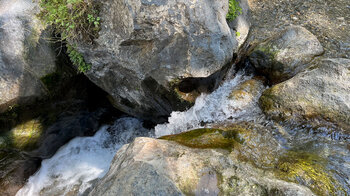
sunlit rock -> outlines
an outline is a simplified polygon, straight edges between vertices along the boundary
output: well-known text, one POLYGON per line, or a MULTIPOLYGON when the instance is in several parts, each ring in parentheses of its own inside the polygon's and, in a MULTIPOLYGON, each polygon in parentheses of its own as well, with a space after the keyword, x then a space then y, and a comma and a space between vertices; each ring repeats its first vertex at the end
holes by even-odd
POLYGON ((145 138, 136 138, 134 142, 124 146, 119 150, 114 159, 110 169, 106 176, 98 183, 89 195, 113 195, 117 194, 126 195, 193 195, 201 193, 205 195, 232 195, 233 193, 237 195, 268 195, 278 193, 283 193, 283 195, 314 195, 309 189, 303 186, 279 180, 275 176, 272 172, 264 171, 244 162, 238 160, 225 149, 213 149, 191 148, 180 145, 175 142, 145 138))
POLYGON ((301 123, 306 120, 319 120, 331 122, 346 130, 350 130, 350 59, 323 59, 315 62, 306 70, 300 73, 291 79, 276 85, 264 92, 260 99, 260 106, 267 115, 278 121, 292 119, 301 123))
POLYGON ((235 88, 233 90, 230 94, 228 98, 231 100, 233 100, 241 103, 242 107, 253 103, 256 102, 265 86, 264 84, 265 80, 264 78, 255 77, 255 78, 246 81, 242 83, 235 88))
POLYGON ((55 53, 48 43, 48 35, 43 32, 43 27, 40 21, 36 19, 35 15, 38 9, 37 5, 30 0, 20 0, 18 1, 1 1, 0 4, 0 113, 8 110, 10 106, 17 104, 23 104, 30 103, 46 94, 46 87, 41 83, 40 78, 55 71, 55 53))

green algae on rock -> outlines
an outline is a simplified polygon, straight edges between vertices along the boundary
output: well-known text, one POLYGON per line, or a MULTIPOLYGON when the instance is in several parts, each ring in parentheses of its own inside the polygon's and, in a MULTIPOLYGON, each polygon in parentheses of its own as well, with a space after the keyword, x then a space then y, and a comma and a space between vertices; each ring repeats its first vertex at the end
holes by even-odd
POLYGON ((192 148, 211 149, 216 149, 216 148, 228 150, 241 161, 248 162, 262 168, 273 168, 277 161, 279 155, 284 151, 272 135, 271 130, 259 125, 251 123, 239 123, 227 125, 219 126, 213 128, 198 129, 174 135, 165 136, 158 138, 166 140, 173 141, 192 148))
POLYGON ((178 134, 174 135, 165 136, 158 138, 161 139, 175 141, 183 145, 194 148, 217 148, 230 149, 234 148, 236 143, 243 143, 238 136, 238 131, 240 130, 235 128, 227 130, 217 129, 204 128, 202 129, 198 129, 178 134))
POLYGON ((275 175, 284 180, 304 185, 308 187, 315 193, 318 195, 334 195, 345 194, 344 189, 340 185, 332 176, 326 168, 327 160, 324 159, 315 154, 308 153, 304 152, 288 151, 284 156, 279 159, 275 173, 275 175))
POLYGON ((233 90, 230 94, 228 99, 232 99, 236 101, 240 101, 246 103, 250 103, 258 97, 261 92, 264 88, 265 87, 264 82, 265 82, 265 78, 261 77, 255 77, 242 83, 235 88, 233 90))

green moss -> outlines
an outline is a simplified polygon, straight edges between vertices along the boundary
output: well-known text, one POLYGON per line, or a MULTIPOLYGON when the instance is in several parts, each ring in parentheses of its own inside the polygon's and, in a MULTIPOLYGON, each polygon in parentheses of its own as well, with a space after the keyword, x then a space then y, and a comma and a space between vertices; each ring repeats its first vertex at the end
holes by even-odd
POLYGON ((337 195, 338 191, 343 189, 333 177, 329 174, 328 174, 325 166, 327 162, 323 159, 317 155, 309 153, 301 152, 289 151, 284 157, 280 158, 279 162, 277 165, 277 169, 275 173, 277 177, 284 180, 300 184, 307 186, 315 193, 319 195, 337 195))
POLYGON ((241 33, 237 31, 236 33, 236 37, 238 37, 242 34, 241 33))
POLYGON ((213 129, 209 128, 199 129, 194 130, 178 134, 160 137, 159 139, 163 139, 177 142, 183 145, 193 148, 200 148, 204 149, 209 148, 220 148, 229 150, 235 147, 238 143, 243 143, 243 139, 239 136, 239 132, 244 128, 238 127, 233 127, 228 129, 213 129))
POLYGON ((196 98, 200 96, 200 93, 195 91, 188 93, 184 93, 179 90, 178 86, 181 81, 181 79, 177 78, 172 80, 167 84, 169 85, 169 89, 176 95, 177 99, 184 103, 184 102, 190 106, 192 106, 195 102, 196 98))
POLYGON ((272 93, 273 89, 272 88, 274 87, 270 88, 264 91, 262 95, 259 99, 259 104, 263 111, 268 112, 274 109, 274 103, 272 93))
POLYGON ((5 149, 10 149, 12 148, 22 150, 32 150, 36 148, 39 140, 41 136, 43 129, 43 127, 40 121, 35 119, 23 123, 18 125, 10 130, 10 131, 3 133, 0 136, 0 148, 5 149))
POLYGON ((226 18, 228 21, 232 21, 233 20, 239 15, 243 12, 242 11, 241 7, 240 7, 238 2, 235 0, 229 0, 229 10, 226 16, 226 18))

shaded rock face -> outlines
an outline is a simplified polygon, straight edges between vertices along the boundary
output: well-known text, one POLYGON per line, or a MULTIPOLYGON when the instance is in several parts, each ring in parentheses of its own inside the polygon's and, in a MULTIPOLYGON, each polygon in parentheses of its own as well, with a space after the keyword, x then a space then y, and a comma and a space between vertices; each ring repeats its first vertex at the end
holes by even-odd
POLYGON ((184 109, 187 105, 182 103, 180 98, 170 88, 169 82, 184 77, 207 77, 221 69, 232 59, 234 49, 237 47, 237 42, 226 21, 226 14, 228 10, 228 1, 187 1, 181 0, 171 1, 143 0, 118 2, 118 1, 105 0, 100 2, 101 30, 93 46, 85 45, 79 45, 79 51, 83 53, 87 62, 92 64, 92 69, 86 73, 91 80, 111 95, 112 100, 119 109, 130 114, 148 119, 155 119, 169 115, 174 110, 184 109))
POLYGON ((124 146, 119 150, 114 159, 109 172, 95 187, 89 195, 112 195, 124 193, 126 194, 143 195, 228 195, 314 195, 309 189, 303 186, 279 180, 270 172, 265 172, 250 165, 237 160, 234 154, 230 154, 227 150, 219 149, 210 149, 190 148, 171 141, 153 139, 149 138, 136 138, 134 142, 124 146), (139 187, 138 184, 143 182, 159 184, 164 186, 145 186, 139 187))
POLYGON ((258 71, 265 75, 270 79, 272 83, 278 83, 291 78, 299 72, 306 68, 308 63, 315 57, 323 53, 323 48, 315 36, 303 27, 299 26, 290 26, 283 31, 271 38, 265 42, 259 44, 250 55, 250 61, 258 71))
POLYGON ((323 59, 313 62, 309 68, 303 72, 300 73, 291 79, 276 85, 264 92, 259 101, 261 107, 266 114, 277 120, 293 119, 301 122, 303 121, 312 119, 317 120, 324 120, 332 122, 345 129, 350 131, 350 59, 323 59))
POLYGON ((48 43, 44 41, 46 36, 39 21, 35 19, 36 5, 30 0, 21 0, 19 1, 2 1, 0 4, 0 112, 4 112, 10 106, 17 104, 25 104, 30 103, 34 100, 46 94, 45 86, 41 83, 40 78, 55 71, 55 54, 48 43))

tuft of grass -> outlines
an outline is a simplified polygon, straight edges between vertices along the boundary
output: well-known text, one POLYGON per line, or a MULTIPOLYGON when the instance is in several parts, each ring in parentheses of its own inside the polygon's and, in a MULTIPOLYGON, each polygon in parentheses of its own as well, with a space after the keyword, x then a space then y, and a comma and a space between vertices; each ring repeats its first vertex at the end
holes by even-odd
POLYGON ((240 7, 238 2, 235 0, 229 0, 229 10, 226 16, 226 18, 228 21, 232 21, 233 20, 239 15, 243 12, 242 11, 241 7, 240 7))
MULTIPOLYGON (((39 4, 41 8, 38 18, 47 26, 52 26, 57 37, 61 37, 59 41, 65 42, 67 39, 70 42, 92 42, 98 35, 100 28, 100 19, 97 5, 90 0, 39 0, 39 4)), ((77 50, 75 46, 69 45, 67 43, 68 53, 70 58, 73 64, 78 67, 78 71, 85 72, 90 69, 91 66, 85 62, 83 56, 77 50)))

